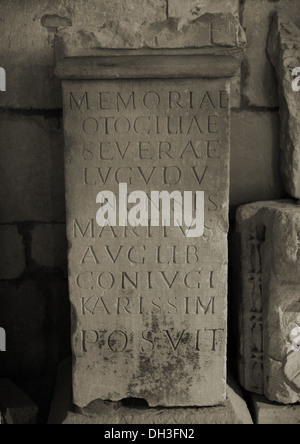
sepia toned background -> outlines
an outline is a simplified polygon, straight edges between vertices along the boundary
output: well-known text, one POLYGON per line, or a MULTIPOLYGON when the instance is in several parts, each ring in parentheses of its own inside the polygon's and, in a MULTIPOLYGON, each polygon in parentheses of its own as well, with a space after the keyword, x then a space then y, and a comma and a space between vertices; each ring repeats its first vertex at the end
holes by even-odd
POLYGON ((231 167, 231 217, 233 222, 236 206, 257 201, 277 199, 286 195, 280 180, 279 169, 279 121, 276 77, 266 52, 266 44, 272 12, 282 9, 300 23, 299 0, 72 0, 0 0, 0 66, 7 70, 7 92, 0 94, 0 247, 2 253, 0 257, 0 326, 7 330, 7 353, 1 355, 0 377, 8 377, 17 382, 39 403, 44 402, 44 397, 51 399, 57 363, 70 353, 67 272, 67 244, 65 232, 65 220, 62 109, 60 81, 54 77, 53 56, 54 34, 60 26, 97 26, 108 20, 126 20, 129 28, 132 22, 163 21, 168 17, 195 18, 208 12, 230 12, 238 16, 247 36, 248 44, 241 72, 234 82, 232 94, 231 167), (41 395, 40 386, 49 387, 41 395))

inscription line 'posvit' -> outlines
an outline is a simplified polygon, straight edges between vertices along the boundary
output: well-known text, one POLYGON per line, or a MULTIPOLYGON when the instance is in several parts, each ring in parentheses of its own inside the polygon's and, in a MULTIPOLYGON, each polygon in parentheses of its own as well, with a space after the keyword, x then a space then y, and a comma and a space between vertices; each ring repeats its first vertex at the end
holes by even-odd
POLYGON ((174 209, 174 227, 182 227, 184 218, 184 224, 188 227, 185 232, 187 238, 197 237, 202 237, 204 233, 204 191, 196 191, 195 196, 195 209, 196 217, 193 219, 193 199, 194 193, 186 190, 183 194, 179 191, 174 191, 170 193, 167 191, 151 191, 150 206, 149 203, 149 197, 144 191, 134 191, 128 195, 128 188, 126 183, 120 183, 119 188, 119 205, 117 205, 117 198, 114 192, 108 191, 102 191, 97 194, 96 202, 102 205, 97 212, 96 219, 98 225, 104 227, 108 225, 113 227, 117 226, 117 212, 119 212, 119 226, 124 227, 128 225, 135 227, 147 227, 150 219, 151 226, 155 227, 164 226, 171 226, 171 201, 173 201, 174 209), (128 204, 137 204, 132 207, 128 212, 128 204), (151 217, 149 217, 149 205, 150 210, 151 217))

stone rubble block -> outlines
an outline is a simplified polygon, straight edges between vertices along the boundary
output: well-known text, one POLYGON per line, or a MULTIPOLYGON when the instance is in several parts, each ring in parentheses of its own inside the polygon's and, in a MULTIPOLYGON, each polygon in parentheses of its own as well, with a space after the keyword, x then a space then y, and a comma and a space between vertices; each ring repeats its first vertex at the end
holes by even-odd
POLYGON ((236 290, 239 297, 240 339, 240 355, 239 359, 240 381, 245 389, 256 394, 263 394, 271 401, 284 404, 292 404, 300 402, 300 354, 299 349, 300 333, 300 208, 291 201, 274 201, 250 204, 239 208, 237 215, 237 235, 240 253, 239 262, 236 266, 236 274, 241 276, 239 285, 236 290))
POLYGON ((0 408, 1 414, 4 424, 9 425, 33 425, 37 423, 38 407, 28 396, 17 387, 8 379, 0 379, 0 408))
POLYGON ((151 424, 155 425, 159 424, 163 425, 168 424, 210 424, 229 424, 252 425, 253 423, 251 416, 241 390, 236 381, 230 375, 228 379, 227 392, 227 398, 224 405, 218 406, 211 408, 184 408, 178 409, 149 408, 145 405, 139 407, 135 401, 126 404, 121 402, 106 402, 99 400, 93 403, 84 409, 72 409, 71 405, 72 393, 72 359, 68 358, 59 365, 55 392, 48 421, 48 425, 53 425, 62 424, 66 425, 87 424, 102 424, 111 425, 118 424, 122 425, 131 424, 151 424))

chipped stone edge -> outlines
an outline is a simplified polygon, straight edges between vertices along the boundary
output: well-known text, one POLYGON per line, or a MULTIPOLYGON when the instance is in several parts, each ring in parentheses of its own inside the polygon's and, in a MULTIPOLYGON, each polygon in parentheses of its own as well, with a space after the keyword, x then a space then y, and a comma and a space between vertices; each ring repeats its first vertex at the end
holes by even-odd
MULTIPOLYGON (((253 384, 253 376, 249 369, 249 363, 246 359, 249 353, 249 340, 246 336, 245 322, 245 315, 248 311, 246 306, 247 302, 243 296, 244 286, 244 281, 239 284, 243 286, 240 290, 239 313, 240 345, 239 364, 239 379, 240 383, 244 389, 257 395, 264 395, 268 400, 268 402, 273 402, 287 406, 299 403, 299 393, 293 389, 292 385, 283 379, 282 384, 289 390, 289 396, 288 401, 285 396, 279 395, 273 391, 269 380, 270 378, 269 365, 267 365, 272 359, 269 352, 269 341, 263 337, 263 350, 262 352, 265 370, 260 376, 261 389, 254 390, 253 384)), ((257 216, 257 222, 256 226, 258 226, 258 220, 262 223, 271 226, 270 222, 277 212, 282 212, 283 210, 288 213, 294 211, 296 207, 292 199, 283 199, 279 200, 257 202, 244 205, 238 208, 236 222, 236 234, 240 237, 242 232, 241 225, 246 223, 250 227, 255 216, 257 216)), ((265 294, 262 294, 264 307, 269 301, 264 298, 265 294)), ((280 371, 283 377, 284 373, 283 362, 280 371)), ((264 336, 264 327, 261 334, 264 336)), ((241 238, 239 238, 239 243, 241 242, 241 238)))

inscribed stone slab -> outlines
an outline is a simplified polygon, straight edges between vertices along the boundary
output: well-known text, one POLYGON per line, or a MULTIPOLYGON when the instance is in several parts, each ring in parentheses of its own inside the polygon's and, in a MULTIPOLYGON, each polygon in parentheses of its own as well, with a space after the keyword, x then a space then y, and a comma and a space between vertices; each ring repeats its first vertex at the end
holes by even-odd
POLYGON ((73 387, 75 404, 82 407, 97 399, 116 401, 126 398, 143 398, 151 406, 209 406, 223 403, 226 396, 227 247, 229 176, 229 81, 239 68, 246 37, 237 19, 229 14, 207 14, 192 22, 170 19, 160 23, 135 24, 130 29, 122 22, 108 22, 96 28, 62 30, 56 38, 56 72, 63 81, 64 107, 67 218, 69 246, 69 270, 70 296, 73 307, 73 387), (198 231, 188 230, 195 215, 198 231))

